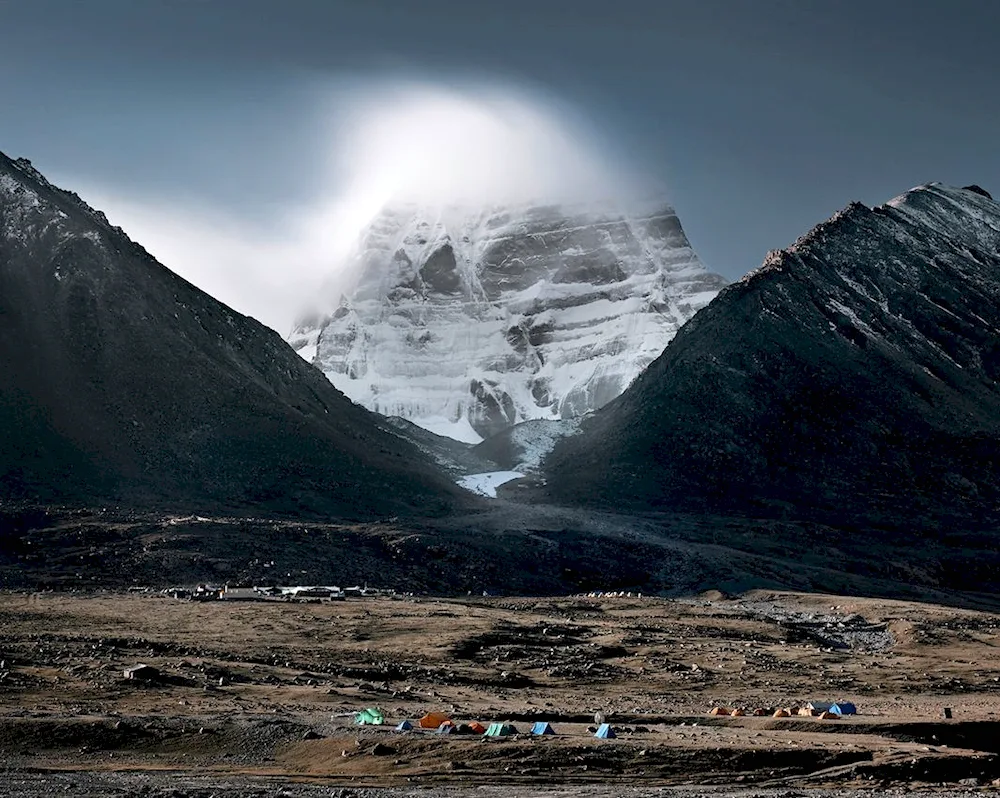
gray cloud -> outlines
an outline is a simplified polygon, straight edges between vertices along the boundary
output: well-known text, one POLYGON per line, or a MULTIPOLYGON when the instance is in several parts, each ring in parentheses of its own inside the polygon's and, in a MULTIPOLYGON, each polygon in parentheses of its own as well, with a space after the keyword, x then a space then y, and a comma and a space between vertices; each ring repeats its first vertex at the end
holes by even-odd
POLYGON ((467 86, 501 85, 538 101, 616 172, 631 168, 667 186, 696 247, 711 267, 735 277, 852 199, 876 203, 916 183, 933 179, 1000 189, 1000 162, 995 143, 1000 107, 993 99, 1000 55, 993 39, 1000 26, 1000 6, 990 0, 915 3, 910 0, 842 0, 836 4, 773 0, 618 0, 510 0, 501 4, 448 0, 242 0, 238 3, 221 0, 0 0, 0 150, 32 158, 50 177, 108 198, 112 215, 150 218, 150 208, 172 221, 133 230, 134 236, 171 239, 150 249, 163 251, 194 226, 225 231, 237 242, 255 241, 248 254, 285 251, 318 201, 343 194, 358 170, 329 162, 333 139, 353 123, 354 103, 337 104, 352 88, 384 88, 387 76, 461 92, 467 86))

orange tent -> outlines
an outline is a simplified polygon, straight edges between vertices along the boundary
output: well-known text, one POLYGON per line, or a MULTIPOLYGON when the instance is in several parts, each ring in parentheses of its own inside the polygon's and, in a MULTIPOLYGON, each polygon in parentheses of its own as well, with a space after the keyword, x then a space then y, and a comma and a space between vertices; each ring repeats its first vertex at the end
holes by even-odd
POLYGON ((720 707, 714 707, 709 714, 715 716, 730 715, 732 710, 720 707))
POLYGON ((451 723, 451 719, 443 713, 437 712, 430 712, 425 715, 419 720, 418 724, 421 728, 434 729, 439 728, 442 724, 451 723))
POLYGON ((487 728, 478 722, 474 721, 467 725, 471 731, 477 734, 484 734, 487 728))

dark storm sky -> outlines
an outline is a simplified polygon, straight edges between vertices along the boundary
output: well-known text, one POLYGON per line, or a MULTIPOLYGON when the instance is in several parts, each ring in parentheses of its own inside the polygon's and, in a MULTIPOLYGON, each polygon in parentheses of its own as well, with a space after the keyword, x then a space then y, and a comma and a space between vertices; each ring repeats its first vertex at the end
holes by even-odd
POLYGON ((613 149, 665 184, 696 247, 710 267, 735 278, 854 198, 874 205, 921 182, 977 183, 1000 194, 1000 4, 994 0, 529 0, 11 0, 0 0, 0 151, 29 157, 46 173, 131 192, 210 201, 249 218, 265 218, 274 206, 308 197, 318 179, 315 164, 324 145, 319 116, 337 111, 322 99, 323 82, 398 74, 447 83, 475 78, 523 87, 567 104, 613 149))

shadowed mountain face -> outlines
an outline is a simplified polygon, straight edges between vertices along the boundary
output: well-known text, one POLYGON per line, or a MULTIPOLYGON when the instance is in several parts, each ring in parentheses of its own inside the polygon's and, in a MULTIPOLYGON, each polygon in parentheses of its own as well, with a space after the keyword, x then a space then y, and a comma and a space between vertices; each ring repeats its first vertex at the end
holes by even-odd
POLYGON ((763 266, 726 290, 684 328, 651 367, 620 397, 583 423, 582 433, 559 444, 547 464, 551 490, 561 499, 629 507, 780 514, 846 521, 935 524, 946 516, 981 522, 993 515, 1000 498, 1000 206, 979 188, 956 189, 934 184, 918 188, 874 210, 854 203, 789 248, 769 255, 763 266))
POLYGON ((252 507, 261 511, 369 517, 442 510, 457 491, 408 444, 382 428, 376 416, 352 404, 270 330, 224 306, 166 269, 76 196, 53 187, 25 161, 0 157, 0 497, 52 501, 119 501, 135 506, 169 505, 208 509, 252 507))

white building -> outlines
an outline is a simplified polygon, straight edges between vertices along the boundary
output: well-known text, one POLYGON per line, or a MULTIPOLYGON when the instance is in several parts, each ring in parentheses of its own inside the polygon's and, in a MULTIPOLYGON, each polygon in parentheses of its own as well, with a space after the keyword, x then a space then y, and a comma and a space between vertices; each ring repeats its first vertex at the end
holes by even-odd
POLYGON ((221 594, 221 598, 225 600, 254 600, 261 597, 257 592, 254 587, 242 585, 232 586, 227 584, 221 594))

